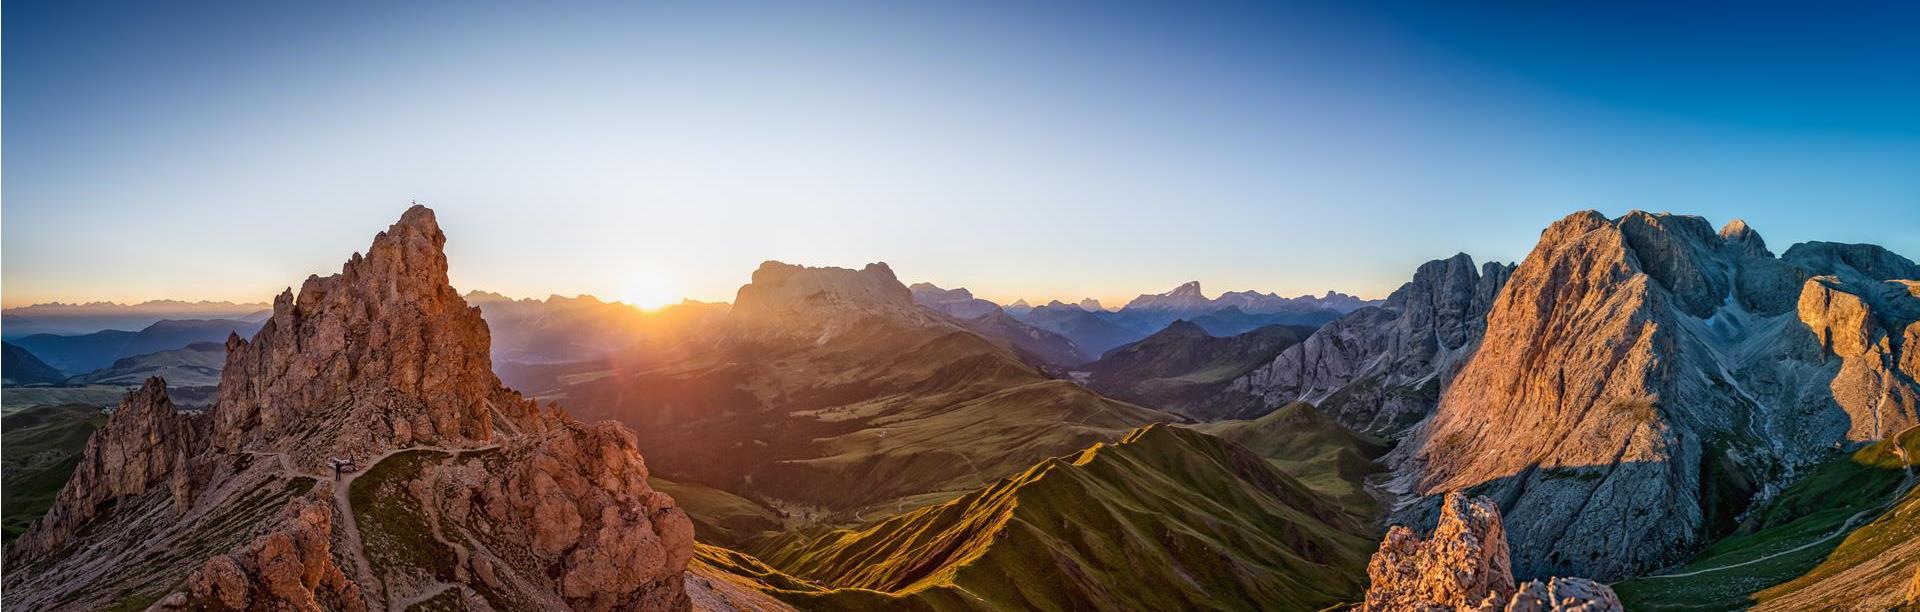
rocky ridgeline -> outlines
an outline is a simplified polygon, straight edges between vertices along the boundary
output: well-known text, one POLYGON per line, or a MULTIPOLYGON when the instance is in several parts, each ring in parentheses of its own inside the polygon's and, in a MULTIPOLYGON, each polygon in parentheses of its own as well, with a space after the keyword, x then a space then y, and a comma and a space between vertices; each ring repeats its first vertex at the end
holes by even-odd
POLYGON ((176 412, 157 378, 132 394, 89 441, 84 459, 48 514, 8 549, 5 603, 9 609, 107 608, 146 598, 164 608, 228 610, 383 609, 417 601, 456 599, 467 609, 542 608, 673 610, 687 607, 682 578, 693 547, 691 523, 669 496, 652 490, 631 433, 612 423, 584 426, 556 409, 545 411, 500 384, 490 370, 488 326, 447 284, 444 238, 430 209, 415 206, 333 277, 307 279, 297 297, 289 291, 275 300, 273 318, 250 340, 231 339, 217 405, 204 415, 176 412), (392 487, 364 497, 331 477, 330 459, 354 459, 365 476, 392 487), (362 545, 374 532, 405 535, 362 545), (429 534, 414 528, 413 520, 429 521, 429 534))
POLYGON ((1492 501, 1455 492, 1445 496, 1435 531, 1424 541, 1403 525, 1393 525, 1368 566, 1370 585, 1362 609, 1371 612, 1437 611, 1561 611, 1600 612, 1624 609, 1610 587, 1582 578, 1554 578, 1517 585, 1511 571, 1507 536, 1498 508, 1492 501))
POLYGON ((205 473, 196 478, 194 467, 199 449, 204 448, 207 437, 207 418, 177 411, 166 393, 164 380, 151 377, 137 390, 126 395, 106 423, 89 437, 80 462, 46 514, 7 550, 8 560, 40 555, 65 541, 72 533, 96 517, 113 500, 143 496, 150 491, 162 493, 171 513, 181 513, 193 503, 195 488, 204 487, 205 473))
POLYGON ((1447 382, 1473 353, 1484 331, 1486 314, 1512 271, 1512 266, 1489 262, 1476 269, 1470 256, 1461 253, 1447 259, 1430 261, 1418 268, 1411 281, 1392 293, 1382 306, 1360 308, 1323 326, 1305 341, 1280 353, 1273 361, 1232 382, 1229 392, 1249 394, 1258 399, 1252 404, 1265 411, 1295 401, 1309 401, 1350 429, 1383 434, 1397 433, 1430 414, 1447 382))
POLYGON ((1415 501, 1397 510, 1404 521, 1432 516, 1444 492, 1465 489, 1503 501, 1514 546, 1514 569, 1522 576, 1573 574, 1613 580, 1682 561, 1710 539, 1724 533, 1753 501, 1769 496, 1806 466, 1828 459, 1836 446, 1880 438, 1916 424, 1916 385, 1908 339, 1920 334, 1915 264, 1873 245, 1801 244, 1776 259, 1752 229, 1736 221, 1717 232, 1699 217, 1634 212, 1613 220, 1591 211, 1571 215, 1551 225, 1488 310, 1483 340, 1443 392, 1435 411, 1388 458, 1397 478, 1392 488, 1415 501))

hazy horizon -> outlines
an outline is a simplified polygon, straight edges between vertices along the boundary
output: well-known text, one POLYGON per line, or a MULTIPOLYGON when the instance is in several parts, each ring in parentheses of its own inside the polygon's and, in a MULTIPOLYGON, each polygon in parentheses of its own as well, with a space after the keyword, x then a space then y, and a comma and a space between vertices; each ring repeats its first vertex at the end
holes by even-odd
POLYGON ((585 294, 651 306, 683 298, 727 302, 761 260, 845 267, 886 260, 904 281, 968 288, 994 302, 1098 299, 1110 307, 1196 279, 1207 289, 1385 297, 1422 262, 1464 251, 1479 261, 1522 259, 1543 227, 1571 211, 1645 209, 1749 221, 1777 253, 1802 240, 1876 243, 1912 257, 1920 247, 1920 47, 1912 5, 1815 10, 1765 3, 1674 10, 1653 5, 1477 7, 1299 2, 1285 7, 916 7, 855 3, 736 11, 704 6, 503 7, 357 4, 265 8, 188 3, 7 3, 4 16, 5 128, 4 304, 182 299, 260 302, 311 274, 329 274, 413 200, 435 207, 447 231, 455 285, 524 297, 585 294))

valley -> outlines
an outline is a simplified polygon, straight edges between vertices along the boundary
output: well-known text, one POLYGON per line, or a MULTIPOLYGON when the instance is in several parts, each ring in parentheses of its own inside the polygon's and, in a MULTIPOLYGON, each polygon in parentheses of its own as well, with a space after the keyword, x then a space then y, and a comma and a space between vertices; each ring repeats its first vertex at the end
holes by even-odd
POLYGON ((1110 311, 1058 302, 1023 310, 926 283, 907 286, 882 262, 855 269, 763 263, 730 304, 688 303, 647 311, 586 297, 516 300, 411 275, 444 259, 430 211, 414 209, 338 274, 281 295, 250 336, 120 356, 147 344, 79 353, 108 366, 58 379, 30 347, 82 346, 81 339, 10 345, 7 436, 8 604, 38 609, 288 597, 259 585, 274 562, 258 555, 284 537, 316 580, 291 595, 324 609, 533 609, 624 602, 646 609, 959 610, 1042 609, 1393 609, 1414 602, 1568 598, 1637 610, 1896 606, 1916 570, 1916 392, 1906 338, 1920 331, 1920 265, 1869 245, 1798 244, 1776 258, 1744 223, 1709 232, 1697 218, 1635 213, 1615 220, 1577 213, 1550 227, 1525 263, 1476 263, 1464 255, 1426 263, 1384 301, 1200 293, 1196 283, 1110 311), (1483 582, 1445 582, 1459 537, 1503 568, 1483 582), (412 322, 360 320, 385 298, 366 283, 408 283, 411 307, 387 312, 412 322), (1611 382, 1589 388, 1563 373, 1541 384, 1536 364, 1585 360, 1611 382), (1490 435, 1488 409, 1549 438, 1490 435), (147 573, 102 581, 100 568, 132 562, 147 573), (1662 351, 1683 369, 1649 369, 1650 345, 1662 351), (343 456, 356 462, 335 482, 327 462, 343 456), (637 546, 645 558, 604 557, 637 546))

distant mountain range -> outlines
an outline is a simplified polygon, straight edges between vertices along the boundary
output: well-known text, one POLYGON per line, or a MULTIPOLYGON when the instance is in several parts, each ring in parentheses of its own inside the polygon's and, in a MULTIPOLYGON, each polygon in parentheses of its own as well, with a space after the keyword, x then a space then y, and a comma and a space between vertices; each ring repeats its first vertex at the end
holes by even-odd
POLYGON ((113 366, 116 361, 126 357, 182 348, 195 343, 208 342, 224 344, 231 334, 249 335, 261 328, 261 321, 211 319, 207 320, 167 320, 156 322, 136 332, 108 330, 79 335, 36 334, 18 338, 12 342, 31 352, 49 365, 63 372, 84 373, 113 366))
MULTIPOLYGON (((542 609, 1468 609, 1479 604, 1506 609, 1904 609, 1920 597, 1920 264, 1875 245, 1807 242, 1776 255, 1750 226, 1663 213, 1573 213, 1548 227, 1521 263, 1477 262, 1463 254, 1424 263, 1385 301, 1233 292, 1209 299, 1195 282, 1106 311, 1094 303, 998 306, 963 289, 902 283, 884 262, 849 270, 763 262, 729 305, 689 303, 650 313, 585 297, 520 300, 451 288, 437 220, 417 206, 340 271, 280 296, 250 337, 126 354, 90 371, 56 363, 142 348, 130 339, 245 321, 160 322, 143 331, 28 337, 7 344, 7 378, 141 385, 106 416, 91 407, 7 406, 7 608, 542 609), (191 411, 158 379, 205 382, 219 366, 219 402, 191 411), (359 462, 337 485, 326 481, 338 456, 359 462)), ((6 392, 91 391, 38 385, 6 392)))
POLYGON ((1144 339, 1177 320, 1187 320, 1215 335, 1231 336, 1269 325, 1317 326, 1340 317, 1342 313, 1374 303, 1334 292, 1322 297, 1305 296, 1288 298, 1248 291, 1227 293, 1217 298, 1206 298, 1198 282, 1188 282, 1166 293, 1141 295, 1116 312, 1100 309, 1097 301, 1084 301, 1077 306, 1055 300, 1039 307, 1026 307, 1024 301, 1005 307, 1008 313, 1033 326, 1065 336, 1090 358, 1097 358, 1113 348, 1144 339))
POLYGON ((37 334, 80 335, 106 330, 133 331, 143 329, 163 320, 214 319, 227 319, 257 322, 267 315, 271 305, 264 303, 195 302, 171 300, 156 300, 135 304, 100 302, 76 304, 52 303, 10 308, 0 311, 0 334, 9 340, 37 334))

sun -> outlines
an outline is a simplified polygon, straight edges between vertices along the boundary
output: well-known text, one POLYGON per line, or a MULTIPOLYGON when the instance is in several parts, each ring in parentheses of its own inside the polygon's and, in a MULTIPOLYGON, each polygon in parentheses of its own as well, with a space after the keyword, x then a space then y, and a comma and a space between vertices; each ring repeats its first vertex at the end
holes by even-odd
POLYGON ((681 301, 682 293, 663 279, 655 277, 643 277, 630 282, 624 291, 619 294, 616 299, 644 310, 655 310, 681 301))

